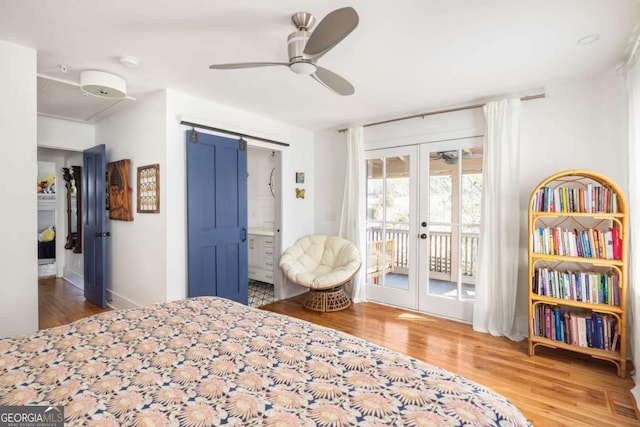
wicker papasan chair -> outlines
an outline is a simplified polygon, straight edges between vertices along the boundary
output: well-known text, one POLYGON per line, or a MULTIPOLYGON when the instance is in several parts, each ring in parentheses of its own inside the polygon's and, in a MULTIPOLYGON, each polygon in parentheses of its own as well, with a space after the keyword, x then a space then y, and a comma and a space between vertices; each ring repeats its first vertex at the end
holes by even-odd
POLYGON ((360 268, 362 260, 358 248, 350 241, 337 236, 317 235, 312 235, 301 238, 292 246, 286 249, 280 259, 279 265, 288 281, 310 289, 303 303, 304 307, 311 310, 324 312, 341 310, 346 308, 352 303, 344 289, 344 285, 350 281, 360 268))

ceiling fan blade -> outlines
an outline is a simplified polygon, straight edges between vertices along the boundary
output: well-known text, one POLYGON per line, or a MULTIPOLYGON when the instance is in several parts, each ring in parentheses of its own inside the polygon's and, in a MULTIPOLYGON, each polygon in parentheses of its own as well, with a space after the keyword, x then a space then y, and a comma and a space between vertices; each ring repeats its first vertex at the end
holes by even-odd
POLYGON ((219 64, 215 64, 208 67, 211 69, 235 69, 250 68, 263 67, 283 65, 288 67, 290 65, 289 63, 273 62, 258 62, 254 63, 239 63, 219 64))
POLYGON ((304 50, 304 54, 314 59, 318 58, 326 53, 348 35, 357 27, 359 20, 358 15, 354 9, 350 7, 346 7, 335 10, 327 15, 317 26, 309 38, 304 50))
POLYGON ((316 67, 316 73, 311 75, 313 78, 324 86, 336 93, 344 96, 353 95, 355 92, 353 85, 345 79, 337 74, 323 67, 316 67))

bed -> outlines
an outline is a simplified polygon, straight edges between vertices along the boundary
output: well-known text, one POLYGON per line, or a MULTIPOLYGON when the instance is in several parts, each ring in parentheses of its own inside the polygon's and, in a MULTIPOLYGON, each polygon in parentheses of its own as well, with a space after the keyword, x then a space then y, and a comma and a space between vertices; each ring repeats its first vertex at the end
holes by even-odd
POLYGON ((40 331, 31 335, 0 340, 0 405, 41 405, 64 406, 65 425, 117 426, 121 425, 144 426, 179 425, 183 426, 234 425, 300 426, 389 425, 426 426, 529 426, 528 420, 509 401, 491 390, 444 370, 346 334, 282 315, 252 308, 218 297, 200 297, 141 308, 106 312, 67 325, 40 331))

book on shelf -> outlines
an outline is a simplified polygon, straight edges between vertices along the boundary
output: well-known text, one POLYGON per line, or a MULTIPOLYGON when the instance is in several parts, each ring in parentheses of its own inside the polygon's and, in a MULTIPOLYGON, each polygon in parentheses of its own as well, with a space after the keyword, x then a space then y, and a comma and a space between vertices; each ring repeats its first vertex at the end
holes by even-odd
POLYGON ((611 341, 611 348, 612 350, 616 350, 619 338, 619 328, 617 322, 614 326, 614 332, 613 337, 611 341))
POLYGON ((590 317, 586 317, 586 338, 587 346, 590 347, 594 347, 593 332, 594 331, 593 324, 593 319, 590 317))
POLYGON ((576 315, 578 334, 578 346, 585 347, 587 347, 586 334, 586 317, 584 316, 580 316, 576 315))
POLYGON ((614 257, 613 242, 613 232, 608 232, 610 233, 604 232, 606 233, 603 233, 605 241, 605 248, 606 258, 609 259, 613 259, 614 257))
POLYGON ((611 239, 613 242, 613 259, 621 259, 622 257, 622 241, 620 237, 620 229, 614 226, 611 230, 611 239))
POLYGON ((571 338, 570 343, 573 345, 579 345, 579 337, 578 339, 579 331, 579 327, 576 313, 574 312, 570 312, 569 315, 569 321, 571 334, 571 338))
POLYGON ((552 327, 551 314, 551 308, 547 306, 548 307, 544 307, 545 309, 545 328, 546 334, 545 336, 551 339, 555 339, 555 332, 552 327))

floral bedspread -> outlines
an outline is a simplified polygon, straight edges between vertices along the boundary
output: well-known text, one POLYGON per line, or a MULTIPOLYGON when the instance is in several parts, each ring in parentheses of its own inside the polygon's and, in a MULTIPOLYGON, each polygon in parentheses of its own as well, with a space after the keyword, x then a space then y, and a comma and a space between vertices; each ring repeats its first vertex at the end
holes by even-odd
POLYGON ((505 398, 488 389, 449 372, 343 333, 284 316, 251 308, 221 298, 201 297, 142 308, 101 313, 68 325, 40 331, 29 336, 0 340, 0 405, 63 405, 66 425, 115 426, 207 426, 220 424, 282 426, 404 425, 409 426, 528 426, 525 417, 505 398))

